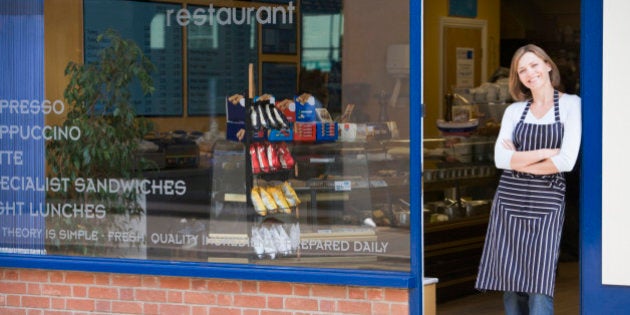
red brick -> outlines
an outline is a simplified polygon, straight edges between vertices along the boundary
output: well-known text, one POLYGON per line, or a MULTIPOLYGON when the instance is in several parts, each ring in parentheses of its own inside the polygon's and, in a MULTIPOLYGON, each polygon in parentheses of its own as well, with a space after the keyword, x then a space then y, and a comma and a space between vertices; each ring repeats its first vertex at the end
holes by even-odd
POLYGON ((259 293, 267 294, 282 295, 287 295, 291 294, 293 290, 290 284, 289 283, 281 282, 260 282, 258 286, 259 293))
MULTIPOLYGON (((141 302, 118 301, 117 301, 116 301, 112 303, 112 310, 111 308, 112 313, 131 314, 143 314, 143 303, 141 302)), ((174 313, 169 313, 172 314, 176 314, 174 313)))
POLYGON ((390 308, 391 303, 381 302, 373 302, 372 305, 372 314, 394 314, 396 313, 391 313, 390 308))
MULTIPOLYGON (((208 281, 207 288, 209 291, 222 292, 241 292, 241 285, 242 284, 237 281, 217 280, 210 280, 212 281, 208 281)), ((242 283, 244 287, 246 283, 252 283, 248 281, 242 283)))
POLYGON ((209 314, 209 310, 207 306, 192 306, 191 309, 191 315, 207 315, 209 314))
POLYGON ((45 295, 58 296, 71 296, 72 294, 72 289, 71 287, 67 285, 55 284, 43 284, 41 287, 41 293, 45 295))
POLYGON ((192 279, 191 282, 191 286, 192 290, 203 291, 207 291, 208 289, 208 280, 204 279, 192 279))
MULTIPOLYGON (((240 292, 244 293, 258 293, 258 287, 259 283, 258 282, 250 281, 244 281, 240 283, 240 288, 239 288, 240 292)), ((239 291, 231 291, 234 292, 239 292, 239 291)))
POLYGON ((108 301, 98 300, 96 301, 95 302, 95 311, 99 312, 110 313, 111 313, 112 309, 112 301, 108 301))
POLYGON ((186 290, 190 289, 190 280, 186 278, 178 277, 163 277, 165 278, 160 278, 160 288, 169 289, 175 289, 186 290))
POLYGON ((348 290, 348 295, 349 299, 359 299, 364 300, 366 297, 366 289, 361 287, 349 287, 348 290))
POLYGON ((11 308, 0 308, 0 311, 2 311, 2 314, 5 315, 26 315, 26 311, 25 309, 11 308))
POLYGON ((183 301, 183 296, 182 292, 178 291, 168 291, 167 294, 167 302, 172 303, 182 303, 183 301))
POLYGON ((144 303, 143 305, 143 309, 144 315, 155 315, 159 314, 159 308, 160 304, 154 303, 144 303))
POLYGON ((71 295, 76 298, 81 297, 87 297, 87 287, 85 286, 72 286, 72 293, 71 295))
POLYGON ((49 308, 51 303, 50 302, 50 298, 46 297, 34 296, 22 296, 21 301, 21 306, 28 308, 49 308))
POLYGON ((28 283, 27 286, 27 294, 32 295, 41 295, 41 285, 38 283, 28 283))
MULTIPOLYGON (((182 314, 189 314, 190 312, 190 307, 184 305, 166 304, 162 304, 159 309, 159 313, 162 314, 175 314, 173 315, 182 314)), ((216 313, 219 314, 223 314, 221 313, 216 313)))
POLYGON ((66 300, 66 306, 67 310, 80 311, 94 311, 94 301, 89 299, 76 299, 70 298, 66 300))
POLYGON ((293 295, 304 296, 309 296, 311 293, 311 285, 295 284, 292 286, 293 290, 293 295))
POLYGON ((210 307, 209 312, 211 314, 231 315, 241 315, 241 309, 237 308, 223 307, 210 307))
POLYGON ((51 283, 60 283, 65 282, 64 277, 65 279, 65 274, 66 273, 62 272, 51 271, 49 274, 49 279, 51 283))
POLYGON ((105 299, 115 300, 119 299, 119 293, 117 288, 103 287, 98 286, 96 287, 90 287, 88 290, 88 298, 105 299))
POLYGON ((69 284, 93 284, 94 282, 94 277, 92 274, 86 273, 75 272, 71 272, 67 274, 66 273, 65 282, 69 284))
POLYGON ((217 294, 217 305, 224 306, 232 306, 234 303, 234 296, 231 294, 217 294))
POLYGON ((382 289, 372 288, 368 288, 366 291, 368 300, 373 301, 377 300, 378 301, 383 300, 384 296, 384 290, 382 289))
POLYGON ((136 299, 135 294, 135 290, 131 288, 120 288, 119 291, 119 298, 120 300, 131 301, 136 299))
POLYGON ((39 270, 22 270, 19 274, 19 279, 20 281, 31 282, 35 282, 40 283, 49 281, 48 273, 47 271, 39 270))
POLYGON ((400 304, 396 303, 391 305, 391 314, 394 314, 399 315, 397 314, 405 315, 409 313, 409 308, 408 304, 400 304))
POLYGON ((315 299, 305 298, 301 298, 287 297, 285 300, 285 309, 290 310, 309 310, 314 311, 318 310, 319 304, 318 306, 318 301, 315 299))
POLYGON ((135 299, 140 301, 157 302, 166 302, 167 300, 167 292, 163 290, 149 289, 136 289, 135 292, 135 299))
POLYGON ((43 311, 41 310, 34 310, 32 309, 27 311, 27 315, 43 315, 43 311))
POLYGON ((408 302, 408 292, 407 290, 399 289, 385 289, 384 292, 384 296, 385 300, 392 302, 408 302))
POLYGON ((66 305, 66 301, 65 297, 61 297, 57 298, 53 297, 52 299, 51 297, 51 308, 54 309, 65 309, 66 305))
POLYGON ((260 310, 252 309, 247 309, 242 311, 242 315, 260 315, 260 310))
POLYGON ((320 300, 318 301, 319 305, 319 311, 322 312, 329 312, 331 313, 335 311, 336 307, 336 301, 334 300, 320 300))
POLYGON ((280 309, 284 308, 284 298, 282 297, 278 297, 268 296, 266 297, 267 301, 267 308, 276 309, 280 309))
POLYGON ((115 286, 128 287, 137 287, 141 286, 142 281, 140 276, 128 275, 113 275, 111 279, 111 284, 115 286))
POLYGON ((344 314, 371 314, 371 304, 368 302, 351 301, 343 300, 339 300, 337 303, 337 311, 344 314))
POLYGON ((27 286, 25 283, 11 282, 0 282, 0 292, 4 293, 5 294, 25 294, 27 291, 27 286))
POLYGON ((151 276, 143 276, 141 279, 141 286, 151 288, 158 288, 160 284, 160 279, 159 277, 151 276))
POLYGON ((294 314, 292 312, 275 310, 262 310, 260 313, 260 315, 290 315, 294 314))
POLYGON ((94 283, 98 285, 110 285, 111 283, 111 274, 103 273, 96 273, 94 279, 95 282, 94 283))
POLYGON ((316 285, 312 287, 312 295, 320 297, 327 297, 340 298, 345 299, 347 296, 347 287, 343 286, 321 285, 316 285))
POLYGON ((264 308, 266 305, 266 299, 264 296, 248 295, 236 295, 234 298, 234 306, 239 306, 253 308, 264 308))
POLYGON ((4 281, 11 280, 18 280, 19 278, 19 273, 17 270, 13 269, 5 269, 2 274, 3 274, 2 280, 4 281))
POLYGON ((191 304, 200 304, 204 305, 211 304, 216 304, 217 298, 216 294, 208 292, 185 292, 184 295, 184 303, 191 304))
POLYGON ((6 305, 9 306, 20 306, 21 304, 21 296, 19 295, 10 295, 6 296, 6 305))

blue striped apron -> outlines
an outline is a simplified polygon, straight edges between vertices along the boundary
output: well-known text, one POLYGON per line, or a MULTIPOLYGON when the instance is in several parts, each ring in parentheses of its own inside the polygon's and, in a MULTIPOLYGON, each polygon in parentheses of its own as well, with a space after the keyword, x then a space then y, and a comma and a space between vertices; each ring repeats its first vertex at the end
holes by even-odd
MULTIPOLYGON (((504 170, 501 176, 494 200, 475 287, 480 290, 514 291, 519 292, 545 294, 553 297, 561 234, 564 218, 566 185, 563 173, 540 176, 508 170, 504 170)), ((532 101, 527 103, 513 134, 513 141, 517 151, 526 151, 547 148, 560 148, 564 132, 564 128, 559 115, 559 95, 554 91, 554 106, 555 122, 551 124, 533 124, 524 122, 532 101)))

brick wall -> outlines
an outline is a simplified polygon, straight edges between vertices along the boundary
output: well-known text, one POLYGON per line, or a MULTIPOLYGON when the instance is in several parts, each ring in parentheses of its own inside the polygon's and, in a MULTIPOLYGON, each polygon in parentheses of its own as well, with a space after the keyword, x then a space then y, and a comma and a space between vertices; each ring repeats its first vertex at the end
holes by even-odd
POLYGON ((408 291, 403 289, 302 284, 273 282, 226 280, 195 278, 95 273, 25 269, 0 269, 0 314, 6 315, 117 314, 153 314, 184 315, 188 314, 251 315, 359 314, 408 314, 408 291))

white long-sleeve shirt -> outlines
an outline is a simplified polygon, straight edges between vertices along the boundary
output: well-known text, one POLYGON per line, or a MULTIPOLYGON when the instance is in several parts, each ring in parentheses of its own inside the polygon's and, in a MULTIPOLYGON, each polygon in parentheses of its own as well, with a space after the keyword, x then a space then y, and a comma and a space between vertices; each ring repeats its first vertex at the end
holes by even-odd
MULTIPOLYGON (((581 100, 579 96, 570 94, 562 94, 559 100, 559 110, 560 120, 564 125, 564 134, 561 148, 559 154, 551 158, 552 162, 560 172, 568 172, 572 170, 578 157, 581 139, 581 100)), ((507 107, 503 116, 501 124, 501 128, 495 146, 495 152, 494 156, 496 168, 511 170, 510 162, 514 152, 505 148, 502 143, 502 139, 507 139, 512 140, 513 132, 515 127, 519 121, 526 105, 525 101, 520 102, 516 102, 507 107)), ((554 108, 551 108, 542 118, 537 119, 529 110, 525 118, 525 123, 538 124, 550 124, 555 122, 554 108)))

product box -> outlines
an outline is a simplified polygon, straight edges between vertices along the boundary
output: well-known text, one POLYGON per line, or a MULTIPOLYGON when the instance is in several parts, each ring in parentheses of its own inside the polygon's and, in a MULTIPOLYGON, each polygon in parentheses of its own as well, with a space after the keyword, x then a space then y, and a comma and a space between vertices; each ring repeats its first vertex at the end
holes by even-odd
POLYGON ((321 142, 336 141, 338 137, 338 124, 335 122, 316 122, 316 141, 321 142))
POLYGON ((313 96, 306 96, 303 95, 295 97, 296 117, 296 122, 313 122, 317 121, 317 113, 316 109, 321 107, 321 103, 320 105, 313 96))
POLYGON ((277 105, 276 106, 282 113, 286 118, 289 123, 292 123, 296 121, 296 104, 293 100, 289 99, 285 99, 275 104, 277 105))
POLYGON ((226 97, 226 120, 234 122, 244 122, 246 113, 245 102, 245 97, 238 99, 234 96, 230 97, 226 97))
POLYGON ((294 134, 293 127, 286 129, 272 129, 268 130, 267 139, 268 141, 272 142, 289 141, 293 141, 294 137, 294 134))
POLYGON ((295 122, 293 128, 294 131, 293 140, 297 142, 316 142, 316 122, 295 122))
POLYGON ((343 142, 362 142, 366 141, 367 137, 367 124, 347 123, 338 123, 338 139, 343 142))
MULTIPOLYGON (((239 139, 239 131, 244 137, 245 127, 245 122, 238 122, 228 121, 226 131, 226 139, 232 141, 242 141, 245 139, 239 139)), ((252 139, 257 141, 266 139, 266 134, 263 130, 253 131, 252 139)))

